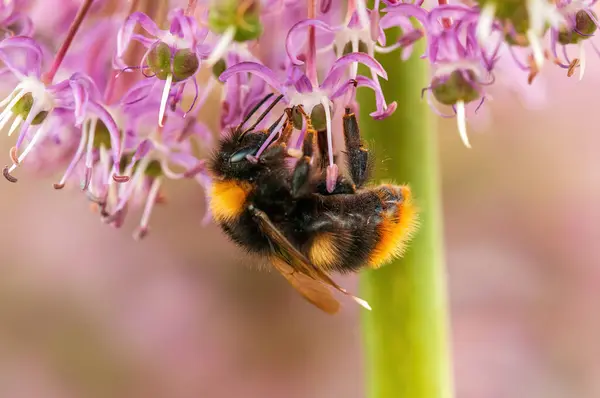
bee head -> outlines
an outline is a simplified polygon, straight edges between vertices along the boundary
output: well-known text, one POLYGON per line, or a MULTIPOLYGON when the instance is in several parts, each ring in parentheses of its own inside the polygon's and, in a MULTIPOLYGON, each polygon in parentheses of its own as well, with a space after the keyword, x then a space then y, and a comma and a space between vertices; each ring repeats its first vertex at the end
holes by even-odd
POLYGON ((283 154, 283 150, 278 146, 267 148, 261 155, 259 159, 254 158, 260 148, 264 143, 268 136, 268 131, 256 131, 244 132, 240 129, 236 129, 228 136, 223 138, 220 142, 217 150, 212 158, 211 167, 212 173, 214 178, 223 180, 227 179, 231 179, 251 181, 255 180, 259 175, 279 166, 284 165, 283 156, 277 156, 283 154))

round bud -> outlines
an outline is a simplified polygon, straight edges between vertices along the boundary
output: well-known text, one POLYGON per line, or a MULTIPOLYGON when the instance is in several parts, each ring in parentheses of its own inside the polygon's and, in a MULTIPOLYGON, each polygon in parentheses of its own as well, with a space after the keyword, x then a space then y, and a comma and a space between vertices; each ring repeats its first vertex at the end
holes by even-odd
POLYGON ((455 70, 450 75, 442 77, 435 77, 432 82, 432 91, 433 95, 437 101, 445 105, 454 105, 460 101, 467 103, 474 101, 480 98, 480 94, 477 88, 475 73, 470 70, 455 70))
POLYGON ((303 125, 303 116, 300 112, 297 107, 293 107, 291 115, 291 119, 293 124, 293 127, 297 130, 301 130, 303 125))
POLYGON ((231 28, 235 29, 233 40, 240 42, 252 40, 257 38, 262 34, 263 28, 260 19, 259 0, 245 0, 241 1, 235 0, 215 0, 212 4, 209 16, 209 26, 211 30, 221 35, 231 28))
MULTIPOLYGON (((369 54, 368 53, 368 47, 366 43, 361 40, 359 40, 358 44, 358 48, 356 52, 365 53, 369 54)), ((352 42, 347 42, 344 47, 342 55, 346 55, 355 52, 354 50, 353 52, 353 46, 352 42)))
MULTIPOLYGON (((571 29, 565 29, 560 31, 558 35, 558 42, 563 45, 576 44, 592 36, 597 31, 597 27, 593 20, 587 12, 582 9, 575 14, 575 26, 571 29)), ((595 18, 596 14, 589 10, 595 18)))
POLYGON ((148 164, 145 170, 145 175, 151 177, 157 178, 163 175, 161 163, 157 160, 153 160, 148 163, 148 164))
POLYGON ((214 76, 218 81, 219 76, 228 68, 224 59, 220 59, 213 65, 212 70, 212 72, 214 76))
POLYGON ((98 120, 94 133, 94 137, 93 146, 96 149, 103 147, 107 149, 111 149, 111 136, 109 131, 105 124, 100 120, 98 120))
MULTIPOLYGON (((122 174, 124 173, 127 167, 131 162, 133 158, 133 153, 127 153, 122 155, 119 164, 119 173, 122 174)), ((134 164, 134 168, 135 170, 135 166, 134 164)))
POLYGON ((34 125, 38 125, 42 123, 46 118, 48 116, 48 112, 46 111, 41 111, 34 117, 31 124, 34 125))
MULTIPOLYGON (((526 37, 526 34, 530 27, 530 23, 528 5, 528 0, 478 0, 477 2, 482 10, 486 7, 494 6, 495 12, 494 11, 495 18, 504 23, 508 23, 511 28, 518 36, 518 40, 517 40, 509 34, 506 35, 506 40, 510 45, 525 46, 529 46, 529 42, 526 37)), ((549 1, 547 0, 535 0, 538 1, 549 1)))
POLYGON ((148 54, 147 58, 147 62, 148 66, 151 71, 158 79, 162 80, 166 80, 168 75, 171 74, 171 48, 167 44, 163 42, 159 42, 152 48, 148 54))
MULTIPOLYGON (((19 99, 11 109, 14 114, 19 116, 23 119, 26 119, 29 115, 34 103, 33 96, 31 93, 27 93, 20 99, 19 99)), ((31 123, 33 125, 38 125, 42 123, 46 118, 49 112, 45 111, 41 111, 36 115, 35 115, 31 123)))
POLYGON ((326 115, 324 107, 321 103, 320 105, 315 106, 312 111, 310 116, 313 126, 317 131, 321 131, 326 130, 326 115))
MULTIPOLYGON (((325 110, 322 104, 317 104, 312 110, 310 116, 313 127, 316 131, 321 131, 326 130, 326 117, 325 110)), ((303 125, 303 115, 298 110, 296 106, 292 110, 291 120, 295 129, 301 130, 303 125)))
POLYGON ((195 53, 188 49, 183 49, 176 52, 173 58, 173 73, 175 81, 179 81, 187 79, 195 74, 199 67, 199 61, 195 53))

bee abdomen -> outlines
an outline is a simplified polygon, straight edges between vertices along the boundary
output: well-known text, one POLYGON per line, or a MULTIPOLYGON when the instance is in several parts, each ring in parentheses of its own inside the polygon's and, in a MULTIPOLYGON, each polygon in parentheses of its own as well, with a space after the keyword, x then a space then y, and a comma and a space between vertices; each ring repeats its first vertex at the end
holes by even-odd
POLYGON ((402 256, 408 243, 413 235, 418 225, 418 215, 417 210, 413 203, 410 188, 407 186, 384 185, 374 189, 380 200, 381 204, 380 212, 378 222, 376 226, 377 237, 377 241, 372 250, 368 260, 368 267, 377 268, 391 261, 395 258, 402 256))

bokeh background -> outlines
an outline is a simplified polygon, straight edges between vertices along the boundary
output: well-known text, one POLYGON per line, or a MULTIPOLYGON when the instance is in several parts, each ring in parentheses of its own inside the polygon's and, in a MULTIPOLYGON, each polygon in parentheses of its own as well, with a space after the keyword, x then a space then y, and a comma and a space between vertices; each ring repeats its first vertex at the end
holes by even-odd
MULTIPOLYGON (((102 224, 76 190, 53 191, 53 176, 39 177, 22 176, 18 184, 0 183, 1 224, 0 242, 0 396, 10 398, 135 397, 262 397, 360 398, 364 396, 358 308, 348 304, 338 317, 328 317, 304 302, 278 275, 258 270, 259 260, 249 257, 229 242, 214 225, 201 226, 205 206, 201 187, 186 183, 172 183, 167 190, 167 203, 158 207, 153 215, 151 235, 140 243, 130 238, 138 215, 130 214, 128 223, 119 231, 102 224)), ((600 397, 600 142, 598 103, 600 61, 590 54, 587 75, 582 83, 555 68, 549 68, 529 87, 525 76, 508 68, 486 108, 469 122, 473 150, 462 147, 453 120, 440 120, 439 131, 454 359, 458 398, 570 397, 591 398, 600 397)), ((356 291, 357 277, 346 277, 339 280, 356 291)), ((0 144, 6 154, 12 143, 3 137, 0 144)), ((216 113, 207 107, 205 115, 216 113)))

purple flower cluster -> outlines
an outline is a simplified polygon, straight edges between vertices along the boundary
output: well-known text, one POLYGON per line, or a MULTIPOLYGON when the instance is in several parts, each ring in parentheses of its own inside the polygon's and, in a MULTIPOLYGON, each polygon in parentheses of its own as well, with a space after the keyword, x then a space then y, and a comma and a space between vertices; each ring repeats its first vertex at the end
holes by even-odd
MULTIPOLYGON (((471 107, 476 110, 487 100, 487 88, 496 82, 496 66, 501 57, 507 57, 523 75, 510 77, 532 81, 547 62, 583 77, 587 50, 598 51, 593 39, 599 23, 593 7, 597 0, 484 0, 428 1, 376 0, 370 9, 364 0, 193 0, 173 5, 167 15, 150 16, 136 9, 139 1, 117 2, 90 0, 60 2, 70 17, 54 30, 59 37, 37 32, 40 0, 5 0, 0 3, 0 58, 4 80, 10 83, 9 93, 0 103, 0 126, 18 137, 10 152, 11 163, 2 171, 8 181, 16 182, 15 171, 23 164, 37 164, 39 170, 64 171, 55 189, 78 184, 105 222, 119 228, 131 207, 142 207, 143 213, 136 236, 145 236, 153 206, 161 202, 163 182, 169 179, 194 179, 209 192, 210 179, 201 150, 211 148, 215 134, 195 116, 217 95, 220 111, 220 132, 232 129, 268 94, 278 94, 284 107, 301 107, 318 130, 325 132, 328 148, 328 190, 334 190, 338 172, 333 149, 340 112, 346 107, 356 108, 356 90, 363 87, 374 92, 375 101, 370 116, 380 120, 393 114, 398 105, 393 99, 394 93, 384 93, 380 82, 388 73, 376 59, 376 53, 398 52, 398 63, 410 57, 416 44, 423 42, 425 49, 420 57, 431 66, 431 81, 422 91, 433 110, 443 116, 456 117, 461 138, 467 147, 466 118, 471 107), (442 113, 443 106, 452 111, 450 115, 442 113)), ((258 162, 264 149, 280 131, 290 113, 273 112, 255 126, 260 129, 272 124, 272 136, 250 160, 258 162)), ((292 156, 297 153, 307 127, 304 118, 299 117, 288 150, 292 156)))

